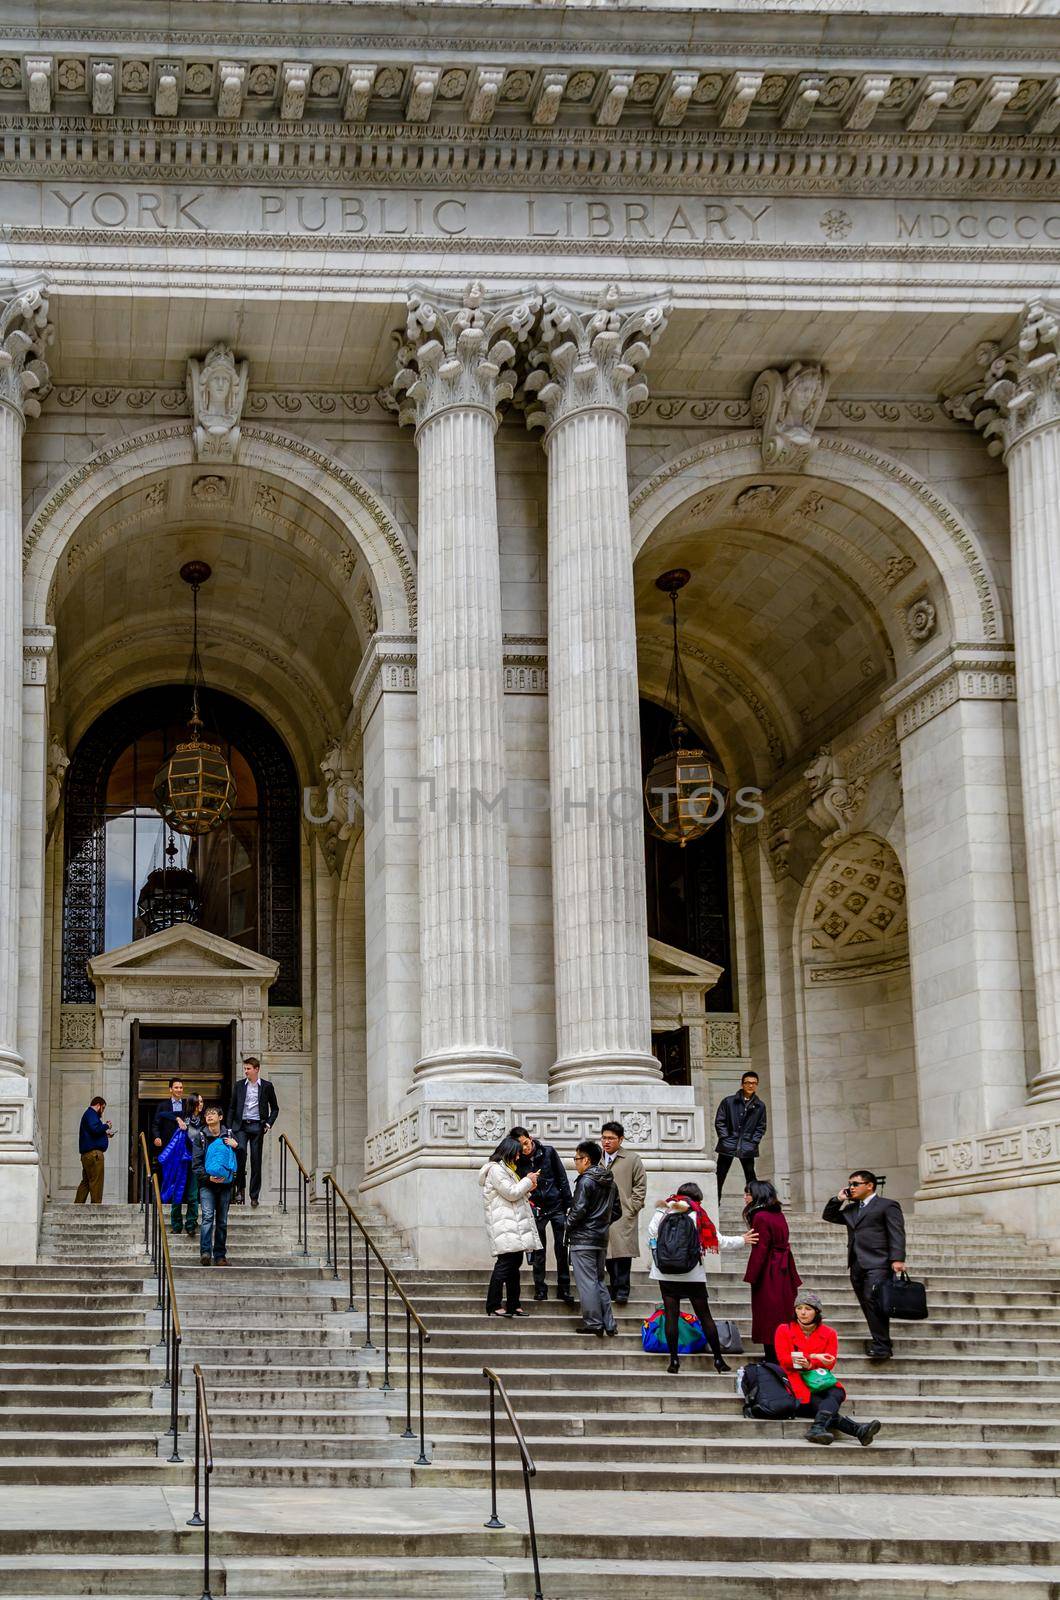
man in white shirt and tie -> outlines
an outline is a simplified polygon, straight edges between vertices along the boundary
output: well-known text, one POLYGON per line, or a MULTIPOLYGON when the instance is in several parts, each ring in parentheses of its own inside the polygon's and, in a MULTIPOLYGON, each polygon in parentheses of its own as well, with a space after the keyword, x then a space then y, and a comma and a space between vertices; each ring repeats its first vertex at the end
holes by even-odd
POLYGON ((229 1126, 238 1143, 237 1203, 245 1203, 248 1158, 250 1170, 249 1186, 251 1207, 258 1207, 261 1184, 261 1165, 264 1136, 278 1118, 278 1103, 273 1084, 260 1076, 261 1064, 257 1056, 246 1056, 243 1061, 244 1079, 235 1086, 228 1120, 229 1126))

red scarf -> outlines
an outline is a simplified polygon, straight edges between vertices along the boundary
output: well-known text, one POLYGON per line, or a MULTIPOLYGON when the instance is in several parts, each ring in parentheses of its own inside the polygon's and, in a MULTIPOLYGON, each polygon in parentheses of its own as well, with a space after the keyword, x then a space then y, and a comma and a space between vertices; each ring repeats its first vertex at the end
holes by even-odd
POLYGON ((687 1207, 694 1215, 698 1228, 700 1248, 705 1252, 718 1253, 720 1248, 716 1229, 708 1214, 700 1204, 686 1195, 675 1194, 668 1198, 667 1205, 676 1204, 687 1207))

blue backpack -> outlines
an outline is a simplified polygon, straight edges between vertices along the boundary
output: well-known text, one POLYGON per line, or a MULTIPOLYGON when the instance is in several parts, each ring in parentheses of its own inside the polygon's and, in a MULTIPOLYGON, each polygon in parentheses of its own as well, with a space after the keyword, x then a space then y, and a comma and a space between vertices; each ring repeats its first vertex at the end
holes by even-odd
POLYGON ((231 1182, 236 1177, 237 1167, 236 1153, 225 1142, 224 1137, 215 1137, 205 1144, 204 1171, 207 1176, 220 1178, 225 1183, 231 1182))

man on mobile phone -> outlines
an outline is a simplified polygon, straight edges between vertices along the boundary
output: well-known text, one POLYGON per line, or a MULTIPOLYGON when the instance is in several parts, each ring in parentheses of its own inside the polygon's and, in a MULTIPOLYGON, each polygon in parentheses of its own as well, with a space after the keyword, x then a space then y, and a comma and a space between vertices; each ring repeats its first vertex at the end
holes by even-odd
POLYGON ((871 1171, 860 1169, 851 1173, 846 1186, 825 1205, 823 1220, 848 1228, 848 1264, 852 1286, 867 1322, 871 1338, 865 1346, 871 1360, 881 1362, 892 1358, 893 1350, 888 1319, 882 1312, 876 1297, 879 1285, 887 1281, 892 1272, 904 1272, 906 1246, 904 1216, 900 1204, 877 1193, 879 1179, 871 1171))

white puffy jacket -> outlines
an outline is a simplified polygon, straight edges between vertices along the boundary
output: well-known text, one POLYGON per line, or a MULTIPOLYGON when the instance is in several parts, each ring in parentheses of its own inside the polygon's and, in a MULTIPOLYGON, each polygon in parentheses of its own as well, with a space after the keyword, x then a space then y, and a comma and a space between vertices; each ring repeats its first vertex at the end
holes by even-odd
POLYGON ((491 1161, 484 1165, 479 1174, 479 1181, 482 1188, 487 1230, 493 1255, 519 1251, 537 1251, 540 1247, 540 1240, 532 1209, 527 1197, 532 1189, 529 1176, 518 1179, 506 1165, 491 1161))

